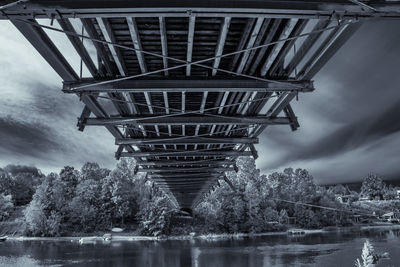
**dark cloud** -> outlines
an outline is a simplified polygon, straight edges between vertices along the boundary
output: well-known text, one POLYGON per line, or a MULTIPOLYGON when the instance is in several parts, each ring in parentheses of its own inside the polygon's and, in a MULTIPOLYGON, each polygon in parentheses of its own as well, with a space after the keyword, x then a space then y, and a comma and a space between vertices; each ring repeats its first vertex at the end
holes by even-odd
POLYGON ((271 167, 277 167, 288 162, 299 160, 310 160, 336 156, 357 148, 364 146, 381 138, 400 131, 400 101, 398 101, 383 113, 377 116, 369 116, 362 118, 358 121, 340 128, 307 145, 299 146, 289 154, 271 167))
POLYGON ((35 157, 41 156, 51 150, 56 150, 62 147, 56 142, 54 131, 48 127, 42 124, 25 122, 13 119, 11 116, 6 117, 0 118, 0 143, 2 144, 1 149, 5 153, 21 155, 27 155, 35 157))

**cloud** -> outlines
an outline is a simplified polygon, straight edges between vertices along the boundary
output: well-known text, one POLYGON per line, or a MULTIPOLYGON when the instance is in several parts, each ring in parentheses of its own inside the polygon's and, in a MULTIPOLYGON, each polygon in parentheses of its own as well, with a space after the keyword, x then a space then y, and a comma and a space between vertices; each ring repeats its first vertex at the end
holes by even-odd
POLYGON ((54 140, 55 133, 49 128, 47 126, 36 123, 32 123, 17 121, 10 116, 6 117, 0 118, 0 139, 2 153, 19 155, 22 154, 34 157, 39 157, 51 150, 56 150, 62 147, 54 140))
POLYGON ((323 68, 315 78, 316 92, 300 95, 300 101, 292 104, 301 126, 296 132, 292 132, 286 127, 275 128, 269 127, 260 138, 260 144, 257 148, 266 153, 259 153, 258 165, 263 171, 268 172, 290 166, 295 167, 307 167, 311 172, 316 174, 323 183, 332 183, 344 176, 335 176, 335 171, 347 173, 346 180, 363 178, 358 172, 369 172, 380 171, 389 178, 400 177, 400 171, 396 164, 387 164, 386 154, 398 159, 391 151, 397 151, 394 146, 400 127, 400 97, 398 89, 400 82, 397 65, 400 59, 400 50, 396 43, 400 42, 400 36, 391 33, 400 26, 399 22, 375 22, 365 23, 362 27, 323 68), (381 168, 385 164, 386 169, 381 168))

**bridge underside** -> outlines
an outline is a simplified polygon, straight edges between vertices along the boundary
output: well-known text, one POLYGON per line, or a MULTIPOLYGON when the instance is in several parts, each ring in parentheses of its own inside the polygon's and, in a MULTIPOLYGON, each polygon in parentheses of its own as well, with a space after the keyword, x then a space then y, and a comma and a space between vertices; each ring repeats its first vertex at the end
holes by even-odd
POLYGON ((299 93, 313 91, 312 78, 360 25, 357 21, 364 19, 398 17, 399 6, 397 2, 371 1, 366 5, 358 1, 238 1, 175 1, 163 3, 156 1, 49 1, 42 0, 12 4, 0 13, 0 18, 10 20, 64 80, 63 92, 77 94, 85 105, 78 122, 79 130, 96 125, 105 126, 115 138, 117 148, 116 157, 134 157, 139 163, 138 172, 145 172, 162 188, 171 194, 173 201, 182 208, 192 208, 217 180, 225 178, 225 172, 236 170, 235 159, 239 156, 258 156, 254 144, 258 143, 258 136, 270 125, 286 125, 295 131, 299 125, 290 103, 299 93), (76 72, 42 28, 65 32, 91 77, 83 77, 76 72), (52 26, 44 26, 37 18, 49 18, 52 26), (87 44, 88 39, 94 49, 94 57, 87 44))

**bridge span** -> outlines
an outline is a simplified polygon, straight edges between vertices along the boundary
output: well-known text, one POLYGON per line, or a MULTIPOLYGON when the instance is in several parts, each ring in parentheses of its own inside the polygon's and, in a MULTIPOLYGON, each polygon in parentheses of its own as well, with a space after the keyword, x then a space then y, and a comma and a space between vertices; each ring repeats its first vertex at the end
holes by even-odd
POLYGON ((138 163, 137 171, 144 172, 171 196, 177 206, 188 209, 198 204, 202 196, 219 179, 226 179, 225 172, 237 170, 235 159, 240 156, 258 157, 255 146, 259 141, 258 137, 268 126, 285 125, 295 131, 300 125, 290 103, 300 94, 314 91, 313 77, 358 28, 363 20, 400 18, 400 1, 381 1, 333 0, 329 1, 271 0, 166 1, 146 0, 131 1, 79 0, 24 0, 20 1, 6 1, 0 12, 0 19, 9 19, 63 80, 63 92, 76 94, 85 105, 76 125, 80 131, 92 126, 105 126, 115 138, 116 150, 115 157, 134 157, 138 163), (81 60, 81 64, 90 75, 85 77, 71 66, 62 50, 56 46, 46 32, 57 31, 66 35, 81 60))

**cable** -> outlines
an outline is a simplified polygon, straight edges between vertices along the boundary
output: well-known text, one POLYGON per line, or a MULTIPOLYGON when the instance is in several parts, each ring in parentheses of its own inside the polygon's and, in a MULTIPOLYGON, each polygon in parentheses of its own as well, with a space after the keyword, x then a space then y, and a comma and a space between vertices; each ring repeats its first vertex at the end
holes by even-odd
POLYGON ((375 8, 360 1, 356 0, 348 0, 348 1, 360 6, 371 10, 375 12, 377 12, 379 11, 375 8))
POLYGON ((342 212, 352 213, 355 215, 360 215, 373 217, 377 217, 377 215, 367 214, 360 213, 356 214, 348 210, 339 209, 330 207, 306 203, 298 201, 293 201, 276 198, 268 198, 277 201, 289 203, 297 205, 301 205, 311 207, 323 209, 335 211, 342 212))
POLYGON ((6 9, 22 3, 27 2, 30 0, 19 0, 14 2, 1 6, 0 7, 0 11, 2 11, 6 10, 6 9))
POLYGON ((349 21, 333 26, 318 30, 313 31, 295 36, 279 40, 265 44, 254 47, 252 47, 229 53, 193 62, 189 62, 171 57, 162 55, 155 53, 145 51, 122 45, 115 43, 100 40, 73 32, 66 31, 58 29, 54 27, 43 25, 25 20, 21 19, 14 19, 22 22, 27 23, 36 27, 42 27, 47 29, 56 31, 88 39, 105 44, 109 44, 125 49, 146 54, 152 55, 152 56, 165 58, 179 62, 184 62, 185 64, 167 68, 165 68, 155 71, 119 78, 86 85, 79 86, 72 89, 73 90, 81 89, 93 86, 111 83, 140 77, 173 69, 180 68, 184 67, 188 65, 194 65, 231 74, 244 77, 258 80, 268 82, 283 84, 296 88, 302 88, 302 87, 295 85, 273 80, 258 77, 239 73, 227 70, 216 68, 209 66, 200 64, 217 58, 221 58, 238 54, 248 51, 255 50, 261 48, 270 46, 278 43, 287 41, 310 35, 312 34, 329 30, 349 24, 356 22, 354 21, 349 21))
MULTIPOLYGON (((223 105, 223 106, 214 107, 201 110, 199 110, 189 111, 184 113, 179 109, 177 109, 169 107, 167 108, 162 106, 143 104, 145 103, 139 103, 127 100, 119 99, 111 97, 103 96, 96 96, 99 98, 105 99, 118 102, 136 104, 134 105, 139 105, 148 107, 149 106, 153 108, 157 108, 167 110, 172 110, 177 111, 177 113, 160 115, 144 118, 140 118, 141 121, 145 120, 149 120, 157 118, 173 117, 185 115, 190 114, 200 114, 208 116, 217 117, 227 118, 227 116, 221 115, 222 114, 218 114, 202 113, 205 111, 210 111, 222 108, 228 107, 256 102, 278 97, 278 95, 272 95, 267 97, 254 99, 236 103, 223 105)), ((235 117, 228 117, 230 118, 236 119, 235 118, 235 117)), ((239 116, 237 119, 240 120, 239 116)))

